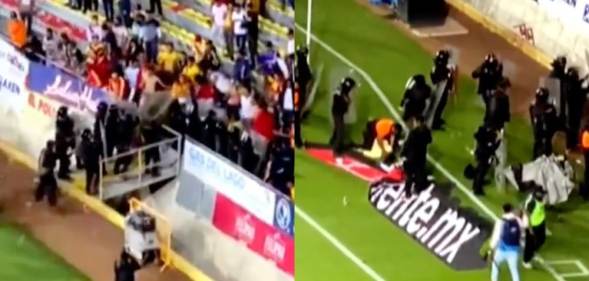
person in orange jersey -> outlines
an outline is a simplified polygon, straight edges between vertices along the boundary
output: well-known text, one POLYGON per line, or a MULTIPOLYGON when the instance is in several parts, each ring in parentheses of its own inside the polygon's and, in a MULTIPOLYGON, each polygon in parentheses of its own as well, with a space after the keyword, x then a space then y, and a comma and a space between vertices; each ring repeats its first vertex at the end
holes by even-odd
POLYGON ((11 12, 10 19, 7 25, 7 32, 9 36, 10 40, 16 47, 21 48, 26 44, 28 33, 27 35, 27 30, 26 23, 18 16, 16 12, 11 12))

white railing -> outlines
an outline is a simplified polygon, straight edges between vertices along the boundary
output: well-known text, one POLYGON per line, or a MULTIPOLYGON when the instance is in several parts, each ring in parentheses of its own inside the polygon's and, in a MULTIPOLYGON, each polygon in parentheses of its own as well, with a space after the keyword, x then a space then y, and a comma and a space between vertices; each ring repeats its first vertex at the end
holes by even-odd
POLYGON ((170 178, 178 176, 180 172, 181 146, 182 136, 165 125, 164 130, 172 136, 158 142, 132 149, 126 152, 109 157, 100 159, 99 172, 99 180, 98 184, 99 198, 104 200, 110 198, 109 194, 123 194, 161 181, 170 178), (160 156, 159 161, 150 163, 145 166, 145 153, 151 149, 157 149, 160 156), (129 163, 126 171, 114 175, 115 166, 118 161, 121 161, 129 163), (149 172, 153 169, 159 169, 160 175, 154 175, 149 172), (111 189, 122 189, 124 185, 125 189, 116 191, 111 189))

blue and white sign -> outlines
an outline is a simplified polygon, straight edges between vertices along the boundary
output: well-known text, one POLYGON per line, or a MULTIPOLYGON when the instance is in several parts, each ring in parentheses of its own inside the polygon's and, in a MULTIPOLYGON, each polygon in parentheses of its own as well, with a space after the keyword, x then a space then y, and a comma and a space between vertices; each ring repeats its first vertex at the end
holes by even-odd
POLYGON ((227 160, 222 158, 203 146, 186 140, 183 158, 183 170, 198 178, 208 186, 219 192, 248 211, 255 216, 269 225, 274 225, 274 214, 276 199, 276 193, 267 185, 227 160))
POLYGON ((277 198, 276 201, 276 205, 274 213, 274 225, 279 229, 287 233, 292 236, 294 236, 294 207, 292 201, 285 196, 280 194, 276 194, 277 198))
POLYGON ((538 4, 550 15, 554 16, 564 23, 571 25, 580 30, 586 30, 589 35, 589 0, 538 0, 538 4))
POLYGON ((20 111, 25 104, 27 95, 25 91, 25 83, 29 70, 29 60, 10 44, 0 39, 0 97, 4 105, 8 105, 12 111, 20 111))

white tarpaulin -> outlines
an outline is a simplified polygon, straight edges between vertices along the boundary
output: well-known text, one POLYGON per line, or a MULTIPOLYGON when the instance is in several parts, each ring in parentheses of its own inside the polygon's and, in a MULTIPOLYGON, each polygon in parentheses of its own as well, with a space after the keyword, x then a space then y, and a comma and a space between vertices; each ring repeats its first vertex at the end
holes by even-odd
POLYGON ((573 170, 569 163, 560 157, 552 156, 542 156, 531 162, 522 165, 521 173, 515 172, 513 168, 506 171, 506 178, 510 181, 512 185, 519 189, 521 188, 520 184, 532 182, 543 188, 546 193, 547 204, 553 205, 566 202, 575 185, 572 180, 573 174, 573 170))

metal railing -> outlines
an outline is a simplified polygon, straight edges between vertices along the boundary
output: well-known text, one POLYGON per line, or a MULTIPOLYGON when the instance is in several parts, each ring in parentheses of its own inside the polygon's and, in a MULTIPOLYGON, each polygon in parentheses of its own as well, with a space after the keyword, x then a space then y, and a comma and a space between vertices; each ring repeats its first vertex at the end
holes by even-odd
POLYGON ((100 159, 99 172, 98 195, 101 200, 108 199, 107 192, 109 188, 122 188, 120 184, 124 184, 129 188, 128 192, 132 191, 169 178, 176 177, 179 175, 181 167, 180 163, 181 155, 182 136, 167 126, 163 126, 164 130, 172 135, 171 137, 152 144, 145 145, 110 157, 100 159), (160 161, 145 164, 146 152, 156 149, 160 156, 160 161), (126 170, 114 175, 115 166, 121 161, 128 165, 126 170), (160 174, 154 174, 152 169, 158 169, 160 174))

